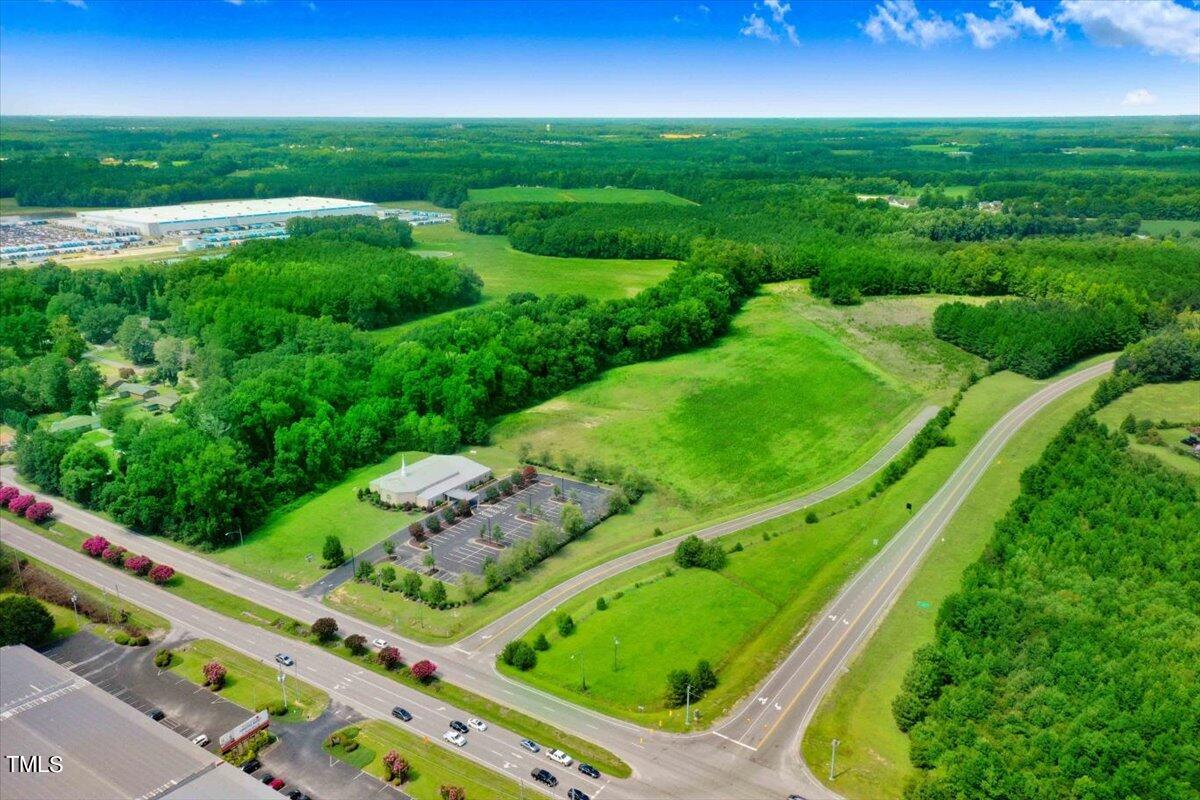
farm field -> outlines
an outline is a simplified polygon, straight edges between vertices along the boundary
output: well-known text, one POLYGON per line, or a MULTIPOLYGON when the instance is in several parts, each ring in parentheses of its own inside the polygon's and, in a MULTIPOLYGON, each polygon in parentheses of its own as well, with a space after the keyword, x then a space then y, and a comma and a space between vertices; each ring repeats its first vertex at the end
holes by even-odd
POLYGON ((343 745, 324 745, 327 753, 382 780, 386 778, 383 759, 390 749, 399 752, 410 764, 409 780, 402 787, 404 793, 415 800, 443 800, 439 787, 445 785, 460 786, 469 798, 497 798, 501 800, 515 799, 525 796, 521 786, 506 776, 478 765, 474 762, 386 722, 372 720, 338 732, 344 741, 347 732, 354 731, 352 738, 359 746, 348 753, 343 745))
POLYGON ((321 551, 326 535, 339 535, 347 554, 364 550, 398 529, 406 526, 419 515, 398 511, 385 511, 357 499, 356 491, 375 477, 400 468, 403 456, 411 462, 422 457, 422 453, 409 452, 395 454, 384 462, 353 470, 334 486, 298 499, 288 506, 274 512, 259 529, 245 532, 245 544, 210 553, 211 558, 250 575, 286 588, 299 588, 320 579, 325 571, 321 566, 321 551))
POLYGON ((722 683, 694 706, 705 720, 720 717, 767 672, 812 617, 838 589, 907 520, 906 501, 918 506, 928 500, 983 433, 1009 408, 1043 384, 1005 371, 983 379, 968 392, 947 431, 957 445, 933 450, 902 479, 872 500, 867 486, 814 507, 820 521, 810 525, 799 512, 724 538, 727 550, 740 543, 744 550, 731 553, 727 567, 718 573, 679 569, 667 558, 601 584, 560 606, 558 611, 571 614, 579 627, 568 639, 558 635, 553 614, 537 623, 526 638, 545 633, 551 644, 532 671, 522 674, 504 666, 506 673, 578 703, 646 725, 682 728, 682 715, 662 706, 666 674, 673 669, 693 669, 698 658, 710 660, 722 683), (580 658, 588 665, 588 691, 581 692, 580 658), (613 637, 620 639, 620 658, 613 669, 613 637), (605 596, 608 610, 596 610, 596 599, 605 596), (661 609, 671 609, 670 626, 665 625, 661 609))
POLYGON ((562 189, 554 187, 528 186, 511 186, 481 189, 470 189, 468 198, 473 202, 576 202, 599 203, 665 203, 677 205, 695 205, 695 203, 662 190, 619 188, 615 187, 562 189))
MULTIPOLYGON (((253 659, 211 640, 196 640, 172 651, 173 657, 169 670, 200 686, 204 685, 203 666, 211 661, 217 661, 227 668, 225 687, 218 693, 226 699, 252 711, 265 704, 282 700, 281 685, 277 678, 280 673, 275 667, 253 659)), ((287 714, 271 718, 278 722, 303 722, 313 720, 320 716, 330 702, 328 695, 312 686, 288 675, 286 685, 288 708, 287 714)))
POLYGON ((1087 404, 1096 385, 1093 381, 1072 391, 1038 414, 1010 440, 953 518, 945 532, 946 545, 933 549, 869 642, 818 709, 803 741, 803 756, 816 774, 827 775, 831 738, 839 738, 838 773, 832 788, 852 800, 895 800, 900 797, 905 777, 910 771, 907 739, 892 722, 891 705, 916 648, 932 640, 935 618, 942 600, 959 586, 963 570, 978 558, 996 523, 1019 493, 1019 475, 1040 457, 1043 448, 1074 413, 1087 404))

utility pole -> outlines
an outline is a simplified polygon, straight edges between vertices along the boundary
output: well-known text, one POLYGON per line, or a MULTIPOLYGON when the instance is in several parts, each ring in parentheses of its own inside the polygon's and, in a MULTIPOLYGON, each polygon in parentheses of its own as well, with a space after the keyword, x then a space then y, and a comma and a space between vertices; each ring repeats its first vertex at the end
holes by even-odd
POLYGON ((279 664, 279 680, 282 690, 283 701, 285 713, 288 709, 288 703, 286 687, 286 677, 284 671, 283 666, 279 664))
POLYGON ((71 595, 71 600, 73 608, 75 622, 77 629, 79 626, 77 603, 78 595, 73 591, 71 595))
POLYGON ((835 780, 835 769, 836 753, 837 747, 840 742, 837 738, 831 741, 831 758, 829 780, 831 782, 835 780))
POLYGON ((619 642, 618 638, 614 636, 613 641, 614 646, 613 669, 614 672, 618 670, 618 652, 619 642))
POLYGON ((686 708, 685 715, 685 725, 690 727, 691 723, 690 706, 690 693, 692 686, 688 684, 685 691, 686 708))
POLYGON ((15 570, 21 585, 22 593, 26 593, 26 588, 24 582, 23 573, 20 561, 15 550, 13 552, 13 561, 15 570))

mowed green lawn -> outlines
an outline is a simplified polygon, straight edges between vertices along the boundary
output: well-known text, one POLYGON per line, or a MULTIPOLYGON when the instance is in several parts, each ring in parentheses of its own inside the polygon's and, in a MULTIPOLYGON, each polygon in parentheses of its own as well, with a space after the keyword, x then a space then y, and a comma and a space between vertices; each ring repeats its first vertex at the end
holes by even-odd
POLYGON ((566 639, 558 635, 553 614, 539 621, 525 638, 545 632, 551 644, 532 671, 522 674, 505 667, 506 673, 571 700, 644 725, 682 729, 682 715, 663 706, 666 676, 671 669, 694 669, 697 659, 708 659, 719 674, 720 685, 694 706, 702 713, 702 725, 729 712, 795 642, 795 638, 852 574, 896 533, 909 518, 906 502, 918 507, 928 501, 978 439, 1007 410, 1044 384, 1004 371, 983 379, 967 394, 948 430, 957 446, 933 450, 902 479, 873 499, 866 496, 869 485, 816 506, 819 522, 808 524, 802 511, 721 539, 727 550, 740 542, 744 549, 730 554, 728 566, 719 573, 677 569, 669 559, 657 561, 605 582, 559 606, 559 611, 572 614, 579 629, 566 639), (604 596, 610 608, 600 612, 595 606, 597 597, 604 596), (613 637, 619 640, 616 670, 613 663, 613 637), (581 658, 589 684, 582 692, 581 658))
POLYGON ((1188 426, 1200 425, 1200 381, 1175 383, 1152 384, 1139 387, 1096 413, 1097 419, 1115 430, 1129 413, 1139 420, 1148 419, 1155 423, 1163 440, 1163 445, 1140 443, 1130 436, 1130 449, 1157 457, 1166 464, 1187 474, 1200 477, 1200 460, 1182 451, 1186 447, 1180 443, 1189 433, 1188 426), (1163 428, 1158 424, 1162 419, 1174 424, 1169 428, 1163 428))
POLYGON ((866 360, 802 316, 790 294, 769 291, 751 300, 736 318, 731 331, 714 346, 663 360, 612 370, 594 382, 501 421, 492 434, 497 445, 512 450, 527 442, 535 454, 549 454, 556 465, 571 455, 579 465, 591 458, 605 464, 634 465, 685 508, 708 511, 757 503, 824 482, 864 462, 923 402, 908 385, 866 360))
POLYGON ((512 186, 481 189, 470 189, 468 198, 473 202, 576 202, 599 203, 665 203, 677 205, 696 205, 690 201, 662 190, 621 188, 615 187, 562 189, 554 187, 526 186, 512 186))
POLYGON ((946 545, 933 548, 874 635, 820 705, 803 741, 803 755, 816 775, 828 775, 831 739, 838 738, 837 777, 832 785, 840 794, 855 800, 899 799, 906 778, 911 772, 908 739, 894 724, 890 709, 915 650, 933 639, 934 623, 942 600, 960 586, 962 572, 980 556, 997 523, 1020 492, 1019 475, 1039 458, 1045 447, 1068 420, 1089 401, 1098 381, 1092 381, 1064 396, 1034 417, 1008 442, 947 526, 944 536, 946 545))
MULTIPOLYGON (((220 696, 251 711, 257 710, 261 705, 283 700, 283 687, 277 679, 279 672, 276 667, 251 658, 213 641, 197 639, 174 651, 170 670, 199 686, 204 684, 203 666, 211 661, 217 661, 227 669, 225 685, 219 692, 220 696)), ((288 708, 287 714, 272 719, 281 722, 303 722, 313 720, 320 716, 330 702, 328 694, 287 674, 286 685, 288 708)))
POLYGON ((1182 236, 1189 236, 1200 230, 1200 221, 1192 220, 1173 220, 1160 219, 1156 220, 1142 220, 1139 230, 1140 233, 1152 236, 1168 235, 1173 231, 1179 231, 1182 236))
POLYGON ((213 553, 210 557, 248 574, 286 588, 296 588, 316 582, 327 571, 322 568, 322 547, 327 535, 339 536, 347 554, 362 552, 395 531, 405 527, 420 515, 396 511, 385 511, 357 499, 356 492, 377 477, 400 468, 403 455, 410 463, 423 457, 424 453, 409 452, 395 454, 383 462, 352 471, 336 485, 315 494, 310 494, 271 514, 259 529, 245 533, 245 545, 235 545, 213 553))

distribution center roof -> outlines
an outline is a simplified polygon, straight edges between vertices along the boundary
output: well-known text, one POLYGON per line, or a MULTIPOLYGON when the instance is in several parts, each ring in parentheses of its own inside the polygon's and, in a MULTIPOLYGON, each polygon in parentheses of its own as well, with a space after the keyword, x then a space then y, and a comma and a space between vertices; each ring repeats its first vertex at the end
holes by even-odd
POLYGON ((79 217, 141 224, 183 222, 199 222, 221 218, 287 213, 299 213, 360 208, 365 212, 373 211, 376 204, 345 199, 301 196, 294 197, 242 200, 93 211, 79 213, 79 217))
POLYGON ((61 772, 23 772, 5 769, 4 795, 25 800, 127 800, 131 798, 162 800, 277 800, 281 796, 229 764, 46 657, 25 646, 0 647, 0 726, 3 756, 41 756, 43 769, 49 756, 60 756, 64 767, 61 772))

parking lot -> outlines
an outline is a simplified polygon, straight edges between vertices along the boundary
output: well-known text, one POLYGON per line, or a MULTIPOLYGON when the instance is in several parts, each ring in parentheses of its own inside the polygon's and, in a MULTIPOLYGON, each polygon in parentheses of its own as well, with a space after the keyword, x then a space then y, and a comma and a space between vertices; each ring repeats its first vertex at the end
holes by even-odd
POLYGON ((499 559, 503 549, 479 542, 480 533, 488 526, 503 533, 505 543, 509 545, 529 539, 538 519, 558 527, 564 501, 578 502, 588 523, 598 520, 605 511, 610 490, 594 485, 559 477, 543 476, 532 485, 494 503, 481 502, 471 517, 459 520, 428 538, 429 551, 419 550, 409 545, 406 531, 397 536, 396 559, 398 564, 418 571, 427 552, 433 552, 439 570, 455 574, 467 573, 482 574, 485 559, 499 559), (533 515, 519 515, 518 510, 523 505, 533 510, 533 515), (555 500, 554 489, 557 485, 564 500, 555 500))
MULTIPOLYGON (((218 752, 217 739, 253 713, 167 670, 161 670, 153 664, 154 653, 161 647, 179 645, 179 641, 139 648, 120 646, 85 632, 74 635, 46 651, 48 657, 142 712, 158 707, 166 714, 160 723, 189 739, 202 732, 210 738, 209 751, 218 752)), ((286 781, 285 792, 297 787, 314 799, 329 798, 352 800, 407 800, 406 794, 340 761, 330 758, 322 749, 323 740, 334 731, 362 718, 349 709, 334 704, 318 719, 310 723, 272 724, 271 730, 279 740, 260 756, 263 766, 254 776, 260 778, 268 772, 286 781)))

